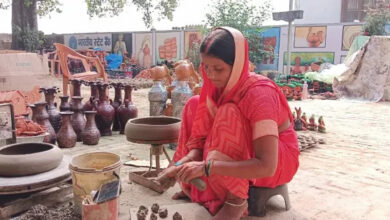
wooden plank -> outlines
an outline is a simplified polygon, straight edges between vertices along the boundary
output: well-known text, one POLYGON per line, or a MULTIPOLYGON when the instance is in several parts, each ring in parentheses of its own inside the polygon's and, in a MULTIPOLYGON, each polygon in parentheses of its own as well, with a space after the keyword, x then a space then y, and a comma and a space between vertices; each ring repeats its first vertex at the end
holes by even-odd
POLYGON ((41 204, 47 206, 52 206, 59 203, 67 202, 73 198, 72 184, 68 183, 63 184, 63 185, 55 187, 39 192, 34 193, 24 194, 13 196, 0 196, 0 202, 5 202, 0 205, 0 219, 8 218, 12 216, 20 213, 25 211, 29 209, 34 205, 41 204), (4 201, 8 198, 7 202, 4 201))

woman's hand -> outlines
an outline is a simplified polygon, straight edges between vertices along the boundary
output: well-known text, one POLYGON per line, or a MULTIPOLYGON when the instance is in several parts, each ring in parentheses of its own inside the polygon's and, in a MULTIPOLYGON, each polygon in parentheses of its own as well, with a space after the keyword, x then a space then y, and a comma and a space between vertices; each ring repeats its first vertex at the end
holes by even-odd
POLYGON ((176 178, 175 180, 178 171, 178 167, 174 166, 170 166, 162 171, 158 176, 155 181, 159 183, 162 187, 167 189, 168 188, 174 186, 175 182, 176 184, 176 178))
POLYGON ((205 169, 204 171, 205 162, 203 161, 192 161, 194 162, 189 162, 182 165, 178 167, 179 169, 176 176, 177 179, 184 182, 185 183, 189 183, 189 181, 197 177, 201 177, 205 175, 205 169))

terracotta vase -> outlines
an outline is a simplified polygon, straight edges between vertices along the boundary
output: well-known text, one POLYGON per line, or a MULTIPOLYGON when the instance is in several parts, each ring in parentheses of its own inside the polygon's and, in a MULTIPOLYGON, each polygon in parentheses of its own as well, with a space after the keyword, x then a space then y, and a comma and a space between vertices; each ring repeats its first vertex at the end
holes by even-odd
POLYGON ((60 112, 60 114, 62 118, 62 125, 58 133, 57 134, 57 142, 59 147, 62 148, 71 148, 75 146, 77 140, 77 136, 72 126, 71 120, 71 116, 75 113, 68 111, 66 112, 60 112))
POLYGON ((37 123, 46 127, 46 129, 49 134, 49 135, 44 138, 44 142, 48 143, 55 144, 56 140, 56 133, 49 120, 49 115, 46 109, 47 102, 38 102, 34 104, 36 107, 36 113, 34 117, 37 123))
MULTIPOLYGON (((74 79, 75 80, 70 80, 72 87, 73 94, 70 96, 81 96, 81 85, 83 82, 82 80, 74 79)), ((70 106, 72 109, 73 102, 72 98, 70 102, 70 106)))
POLYGON ((124 134, 125 127, 128 120, 132 118, 136 118, 138 115, 138 110, 134 104, 133 104, 131 95, 132 91, 132 86, 130 85, 125 85, 125 102, 118 108, 118 112, 120 123, 121 131, 120 129, 120 134, 124 134))
POLYGON ((94 107, 93 102, 98 99, 98 94, 97 83, 95 82, 86 82, 83 84, 90 86, 91 91, 91 95, 89 99, 85 104, 84 102, 83 110, 86 111, 90 111, 94 110, 94 107))
POLYGON ((85 127, 86 122, 84 117, 83 110, 83 106, 81 102, 83 98, 79 96, 73 96, 72 99, 73 104, 71 107, 71 109, 73 112, 74 113, 71 118, 71 123, 74 130, 77 136, 77 140, 78 142, 82 141, 81 133, 85 127))
POLYGON ((115 110, 115 116, 114 118, 112 131, 120 131, 121 129, 120 123, 119 120, 118 108, 122 103, 122 83, 111 83, 115 90, 115 95, 114 100, 111 104, 115 110))
POLYGON ((36 121, 35 117, 37 113, 36 110, 36 106, 34 104, 30 104, 28 105, 31 109, 31 117, 30 117, 32 121, 36 122, 36 121))
POLYGON ((69 100, 69 96, 60 96, 59 98, 61 99, 61 103, 59 107, 59 108, 61 112, 70 111, 71 109, 70 110, 70 105, 68 101, 69 100))
POLYGON ((115 115, 115 110, 111 105, 106 94, 107 87, 110 86, 106 83, 98 83, 99 95, 99 100, 94 102, 95 108, 97 110, 97 114, 95 118, 97 126, 102 136, 110 136, 112 135, 111 128, 115 115))
POLYGON ((55 96, 56 93, 60 91, 59 90, 57 87, 52 87, 48 88, 40 88, 40 92, 43 92, 45 96, 45 101, 47 102, 47 106, 46 106, 48 114, 49 114, 49 120, 54 129, 56 133, 58 132, 61 126, 61 117, 58 110, 57 109, 57 103, 54 102, 55 96))
POLYGON ((99 141, 100 137, 100 133, 98 129, 97 128, 95 121, 95 116, 97 112, 95 111, 86 111, 84 112, 87 119, 86 125, 82 133, 82 136, 83 144, 88 145, 97 145, 99 141))

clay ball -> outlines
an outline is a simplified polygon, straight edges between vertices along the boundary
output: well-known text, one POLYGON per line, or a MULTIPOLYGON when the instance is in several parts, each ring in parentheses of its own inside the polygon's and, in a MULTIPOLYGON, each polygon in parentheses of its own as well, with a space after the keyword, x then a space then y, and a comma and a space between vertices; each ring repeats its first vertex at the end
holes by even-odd
POLYGON ((156 203, 154 203, 151 208, 152 212, 157 214, 159 210, 159 205, 156 203))
POLYGON ((166 208, 162 209, 159 209, 158 214, 159 212, 159 217, 164 218, 166 218, 168 216, 168 212, 166 208))
POLYGON ((183 219, 181 215, 177 212, 175 212, 173 216, 173 220, 182 220, 183 219))
POLYGON ((147 216, 148 213, 148 208, 142 205, 139 207, 139 211, 144 211, 147 216))
POLYGON ((153 213, 151 213, 150 218, 150 220, 156 220, 159 218, 153 213))
POLYGON ((146 215, 145 210, 139 210, 137 213, 137 220, 146 220, 146 219, 147 213, 146 215))

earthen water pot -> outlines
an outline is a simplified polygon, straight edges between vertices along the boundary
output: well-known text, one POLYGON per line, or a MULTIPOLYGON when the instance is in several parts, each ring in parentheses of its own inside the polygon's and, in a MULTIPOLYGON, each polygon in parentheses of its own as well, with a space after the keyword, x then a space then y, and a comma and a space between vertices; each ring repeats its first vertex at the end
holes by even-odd
POLYGON ((60 149, 56 146, 52 144, 44 143, 20 143, 18 144, 13 144, 0 147, 0 176, 23 176, 36 174, 48 171, 53 169, 57 167, 62 161, 63 155, 60 149))
POLYGON ((56 133, 58 132, 61 126, 61 117, 58 110, 57 109, 57 102, 56 104, 54 100, 55 98, 55 94, 60 91, 59 90, 57 87, 51 87, 47 88, 40 88, 40 92, 43 92, 45 96, 45 100, 47 103, 47 104, 46 108, 49 116, 49 120, 54 129, 56 133))
POLYGON ((126 124, 129 119, 136 118, 138 114, 138 110, 132 102, 127 99, 126 98, 124 102, 118 109, 118 114, 121 128, 120 133, 120 134, 124 134, 126 124))
POLYGON ((59 109, 61 112, 70 111, 71 109, 70 110, 70 105, 68 101, 69 100, 69 96, 61 96, 59 97, 61 101, 59 108, 59 109))
POLYGON ((154 141, 171 140, 175 140, 178 138, 180 129, 181 121, 180 119, 174 117, 158 116, 152 116, 150 117, 131 119, 127 122, 125 129, 125 133, 128 141, 154 141))
POLYGON ((82 102, 81 104, 83 98, 79 96, 73 96, 72 99, 73 104, 71 107, 71 109, 73 112, 74 113, 71 118, 71 123, 74 130, 77 136, 77 140, 78 142, 82 141, 82 139, 81 134, 84 128, 86 123, 83 112, 83 107, 82 102))
POLYGON ((57 142, 59 147, 62 148, 71 148, 75 146, 77 140, 77 136, 72 126, 71 120, 71 116, 75 113, 69 111, 67 112, 60 112, 60 114, 62 118, 62 125, 58 133, 57 134, 57 142))
POLYGON ((49 116, 47 111, 46 108, 47 103, 45 102, 38 102, 34 104, 36 108, 36 113, 34 117, 34 118, 38 124, 45 126, 47 131, 50 134, 44 138, 44 142, 48 143, 55 144, 56 140, 56 133, 49 120, 49 116))
POLYGON ((95 110, 96 108, 97 113, 96 118, 95 116, 97 126, 100 132, 101 136, 110 136, 112 135, 111 128, 115 115, 115 109, 113 108, 109 102, 108 98, 106 95, 106 90, 109 85, 105 83, 100 83, 98 84, 99 94, 99 100, 94 102, 95 110))
POLYGON ((97 145, 99 141, 100 137, 100 133, 96 125, 95 120, 96 111, 86 111, 84 112, 87 119, 86 125, 82 133, 82 136, 83 144, 88 145, 97 145))
POLYGON ((115 115, 113 123, 112 131, 120 131, 121 129, 120 123, 119 120, 118 108, 122 103, 122 83, 112 83, 110 84, 114 87, 115 91, 114 101, 110 102, 113 107, 115 111, 115 115))
POLYGON ((85 81, 84 84, 90 86, 91 95, 88 101, 84 103, 83 110, 84 111, 90 111, 94 110, 94 104, 93 106, 94 101, 98 99, 98 95, 97 82, 89 82, 85 81))

